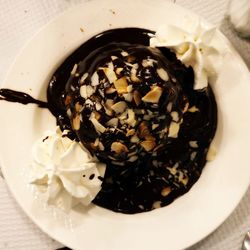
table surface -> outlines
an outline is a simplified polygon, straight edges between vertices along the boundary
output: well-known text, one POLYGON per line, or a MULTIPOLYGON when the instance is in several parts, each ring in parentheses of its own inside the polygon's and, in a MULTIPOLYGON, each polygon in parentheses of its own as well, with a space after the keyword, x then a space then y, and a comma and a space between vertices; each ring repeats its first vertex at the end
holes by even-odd
MULTIPOLYGON (((1 40, 0 51, 0 85, 2 83, 7 71, 17 54, 34 33, 50 20, 60 13, 76 5, 86 1, 86 0, 11 0, 6 1, 0 0, 0 36, 1 40)), ((59 248, 63 246, 46 235, 28 218, 17 204, 10 193, 3 178, 0 177, 0 249, 8 249, 51 250, 59 248)), ((203 250, 207 249, 216 250, 236 250, 241 249, 241 245, 245 234, 250 228, 250 188, 236 209, 226 221, 213 233, 206 238, 188 250, 203 250)), ((229 38, 250 69, 250 41, 242 39, 236 35, 229 23, 226 14, 228 4, 228 0, 174 0, 172 1, 184 7, 192 10, 218 27, 229 38)))

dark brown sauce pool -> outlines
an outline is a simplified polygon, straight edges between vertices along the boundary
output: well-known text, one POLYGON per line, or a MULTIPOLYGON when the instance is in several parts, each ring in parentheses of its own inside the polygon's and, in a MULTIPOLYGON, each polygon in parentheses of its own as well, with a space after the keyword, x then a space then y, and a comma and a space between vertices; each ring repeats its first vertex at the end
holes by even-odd
MULTIPOLYGON (((93 202, 97 205, 119 212, 131 214, 140 212, 149 211, 155 208, 166 206, 180 196, 187 192, 198 179, 205 165, 207 152, 216 130, 217 122, 217 108, 214 96, 210 87, 200 91, 193 90, 193 83, 194 79, 193 70, 190 68, 183 70, 183 66, 169 50, 164 48, 160 50, 166 58, 171 61, 173 69, 177 72, 182 87, 189 99, 190 107, 194 106, 198 108, 200 112, 186 112, 183 117, 183 122, 180 129, 178 138, 171 142, 170 146, 165 148, 155 157, 146 157, 142 159, 139 164, 132 165, 119 168, 108 163, 101 190, 93 202), (199 147, 190 147, 190 141, 196 141, 199 147)), ((109 30, 95 36, 83 44, 70 55, 58 68, 53 75, 49 83, 47 91, 47 103, 39 101, 24 93, 6 89, 0 89, 0 100, 5 100, 13 102, 18 102, 23 104, 34 103, 41 107, 48 108, 57 120, 57 124, 63 129, 67 129, 71 130, 71 126, 65 110, 65 106, 63 102, 65 87, 70 76, 70 73, 75 63, 79 63, 93 51, 109 44, 125 43, 149 46, 150 35, 155 33, 149 30, 137 28, 125 28, 119 29, 109 30)), ((70 138, 78 140, 73 130, 69 135, 70 138)))

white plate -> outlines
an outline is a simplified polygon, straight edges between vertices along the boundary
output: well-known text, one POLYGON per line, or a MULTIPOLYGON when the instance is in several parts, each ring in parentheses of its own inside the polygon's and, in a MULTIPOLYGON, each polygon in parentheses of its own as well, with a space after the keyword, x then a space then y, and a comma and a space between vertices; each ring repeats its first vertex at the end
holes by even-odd
MULTIPOLYGON (((237 205, 244 194, 250 181, 249 161, 250 123, 249 111, 250 103, 250 85, 249 72, 241 59, 222 34, 217 39, 228 52, 223 62, 223 66, 216 83, 213 87, 217 100, 219 112, 219 123, 214 143, 217 149, 217 158, 212 162, 207 164, 200 178, 190 191, 166 207, 149 212, 135 215, 124 215, 93 206, 85 211, 78 209, 66 215, 57 210, 46 206, 32 189, 28 182, 31 146, 36 139, 47 129, 52 129, 55 125, 55 119, 47 110, 38 108, 34 105, 24 105, 0 101, 0 107, 1 127, 0 138, 1 163, 6 180, 15 198, 26 213, 41 229, 55 239, 74 249, 116 250, 127 249, 133 250, 162 249, 180 249, 190 246, 210 233, 224 221, 237 205)), ((160 24, 169 23, 182 27, 188 22, 196 21, 198 17, 192 13, 164 0, 140 0, 126 1, 108 0, 106 1, 90 1, 63 14, 56 19, 39 32, 29 43, 17 58, 5 81, 4 87, 26 92, 39 99, 46 100, 46 91, 48 80, 53 72, 66 56, 87 39, 101 31, 117 27, 140 27, 155 30, 160 24), (79 29, 84 28, 84 33, 79 29)))

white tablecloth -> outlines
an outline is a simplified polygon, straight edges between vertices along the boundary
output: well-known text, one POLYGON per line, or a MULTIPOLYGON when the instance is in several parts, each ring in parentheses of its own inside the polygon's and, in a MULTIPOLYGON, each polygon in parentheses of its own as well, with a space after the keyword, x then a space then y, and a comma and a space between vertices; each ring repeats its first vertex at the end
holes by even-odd
MULTIPOLYGON (((63 11, 77 4, 84 2, 84 0, 0 0, 0 84, 2 83, 8 69, 19 51, 35 32, 54 17, 63 11)), ((9 192, 4 180, 0 176, 0 249, 9 249, 50 250, 62 247, 61 244, 53 240, 41 231, 24 213, 16 203, 9 192)), ((212 234, 188 250, 202 250, 206 249, 217 250, 236 250, 240 249, 244 235, 250 228, 250 188, 237 208, 229 218, 212 234)), ((218 26, 234 45, 250 68, 250 42, 239 38, 232 30, 225 16, 229 0, 172 0, 175 2, 194 11, 205 18, 212 23, 218 26)))

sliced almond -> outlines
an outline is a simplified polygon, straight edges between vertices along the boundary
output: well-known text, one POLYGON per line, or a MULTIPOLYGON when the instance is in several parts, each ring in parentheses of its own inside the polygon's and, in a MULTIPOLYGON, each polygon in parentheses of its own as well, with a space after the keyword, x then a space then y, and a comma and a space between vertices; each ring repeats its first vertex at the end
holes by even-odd
POLYGON ((113 118, 109 120, 106 124, 107 126, 116 127, 118 126, 118 120, 119 122, 118 118, 113 118))
POLYGON ((178 171, 178 181, 181 183, 185 186, 187 185, 189 179, 188 176, 181 171, 178 171))
POLYGON ((112 83, 117 80, 117 77, 114 71, 113 63, 111 61, 108 65, 108 68, 102 68, 109 82, 112 83))
POLYGON ((111 87, 107 88, 105 90, 106 95, 107 94, 112 94, 117 91, 116 90, 116 89, 111 87))
POLYGON ((113 151, 118 154, 122 153, 123 152, 127 153, 128 152, 128 148, 123 144, 120 142, 113 142, 111 146, 111 151, 113 151))
POLYGON ((79 130, 80 128, 80 115, 78 115, 74 117, 73 120, 73 129, 75 130, 79 130))
POLYGON ((149 103, 158 103, 160 98, 162 94, 162 88, 158 86, 154 86, 142 99, 142 101, 149 103))
POLYGON ((171 192, 171 188, 170 187, 166 187, 162 189, 161 194, 164 198, 165 197, 168 196, 171 192))
POLYGON ((90 146, 93 150, 96 150, 98 146, 99 145, 94 145, 96 144, 92 142, 91 141, 90 146))
POLYGON ((129 55, 128 52, 124 51, 122 51, 121 54, 124 58, 125 57, 129 55))
POLYGON ((137 70, 134 66, 131 70, 131 74, 130 77, 132 81, 136 83, 141 82, 141 81, 137 76, 137 70))
POLYGON ((93 111, 94 115, 97 121, 98 120, 102 117, 101 116, 100 113, 96 112, 98 111, 93 111))
POLYGON ((198 148, 198 146, 197 141, 189 141, 189 143, 190 147, 194 148, 198 148))
POLYGON ((170 114, 172 118, 173 121, 178 122, 179 118, 179 116, 178 112, 174 111, 173 110, 170 114))
POLYGON ((82 85, 80 88, 80 95, 85 99, 89 98, 90 97, 95 93, 95 89, 89 85, 82 85))
POLYGON ((80 80, 80 84, 83 84, 87 77, 88 77, 88 73, 84 73, 80 80))
POLYGON ((111 56, 112 61, 116 60, 118 57, 116 56, 111 56))
POLYGON ((132 136, 135 134, 135 129, 131 129, 127 131, 126 135, 127 137, 132 136))
POLYGON ((126 93, 128 94, 123 94, 124 99, 128 102, 132 102, 133 98, 133 97, 132 93, 126 93))
POLYGON ((94 143, 95 146, 97 147, 99 144, 99 138, 96 138, 96 139, 94 143))
POLYGON ((170 125, 169 130, 168 137, 175 138, 179 137, 178 136, 178 133, 180 128, 180 124, 175 122, 171 122, 170 125))
POLYGON ((169 80, 169 76, 167 72, 167 71, 162 68, 158 68, 157 71, 157 73, 162 80, 164 81, 168 81, 169 80))
POLYGON ((130 141, 133 143, 138 143, 140 140, 137 135, 135 135, 131 137, 130 141))
POLYGON ((189 102, 186 102, 184 108, 183 109, 183 113, 186 113, 188 110, 189 106, 189 102))
POLYGON ((142 66, 146 68, 147 67, 153 67, 153 65, 154 67, 153 62, 157 62, 155 60, 151 59, 144 59, 142 62, 142 66))
POLYGON ((121 120, 126 120, 127 119, 128 111, 126 110, 118 117, 120 121, 121 120))
POLYGON ((78 113, 81 112, 81 111, 83 107, 78 101, 75 105, 75 109, 77 113, 78 111, 78 113))
POLYGON ((150 141, 155 141, 155 138, 151 135, 147 135, 146 137, 145 135, 145 140, 150 141))
POLYGON ((99 79, 98 73, 95 71, 91 78, 91 84, 92 86, 96 86, 100 84, 99 79))
POLYGON ((99 121, 95 118, 95 114, 96 113, 92 112, 89 119, 92 123, 94 126, 96 131, 102 133, 104 133, 106 129, 102 124, 98 122, 99 121))
POLYGON ((127 92, 132 92, 133 88, 133 86, 132 85, 128 85, 127 90, 127 92))
POLYGON ((152 130, 155 130, 158 126, 159 128, 159 124, 152 124, 152 130))
POLYGON ((173 103, 171 102, 169 102, 166 108, 169 113, 172 111, 173 103))
POLYGON ((128 109, 128 118, 125 122, 131 126, 134 127, 135 126, 137 122, 135 118, 135 114, 133 110, 132 109, 128 109))
POLYGON ((130 162, 135 162, 138 158, 138 156, 134 155, 132 156, 127 160, 130 162))
POLYGON ((198 112, 199 110, 196 106, 192 106, 192 107, 188 109, 188 112, 195 113, 193 112, 198 112))
POLYGON ((139 137, 141 138, 145 138, 146 136, 150 136, 150 132, 148 128, 146 123, 144 122, 145 121, 141 122, 138 129, 139 131, 139 137))
POLYGON ((151 141, 144 141, 139 144, 148 152, 152 150, 156 145, 155 141, 149 140, 151 141))
POLYGON ((100 140, 98 146, 101 151, 104 151, 105 149, 105 148, 102 142, 100 140))
POLYGON ((127 89, 128 85, 126 77, 123 77, 119 79, 114 82, 114 85, 118 93, 119 94, 123 94, 128 92, 127 89))
POLYGON ((152 206, 153 208, 154 209, 161 208, 161 201, 155 201, 152 206))
POLYGON ((111 106, 111 109, 115 111, 115 113, 120 113, 124 112, 124 111, 127 107, 127 106, 126 102, 122 101, 120 101, 116 103, 111 106))
POLYGON ((135 90, 133 93, 133 97, 136 105, 139 106, 141 102, 141 96, 138 90, 135 90))
POLYGON ((77 71, 78 65, 76 64, 75 63, 72 69, 71 74, 71 75, 75 75, 76 71, 77 71))
POLYGON ((123 70, 123 68, 119 67, 118 69, 117 67, 115 71, 117 75, 121 75, 120 74, 123 70))
POLYGON ((164 146, 165 145, 161 144, 159 145, 156 147, 155 147, 153 151, 155 152, 164 146))
POLYGON ((113 116, 113 111, 109 109, 105 106, 104 105, 105 113, 109 116, 113 116))
POLYGON ((108 109, 112 109, 111 108, 114 103, 115 102, 111 99, 107 99, 105 103, 105 105, 108 109))
POLYGON ((102 109, 102 105, 98 102, 96 102, 95 106, 97 111, 101 110, 102 109))

